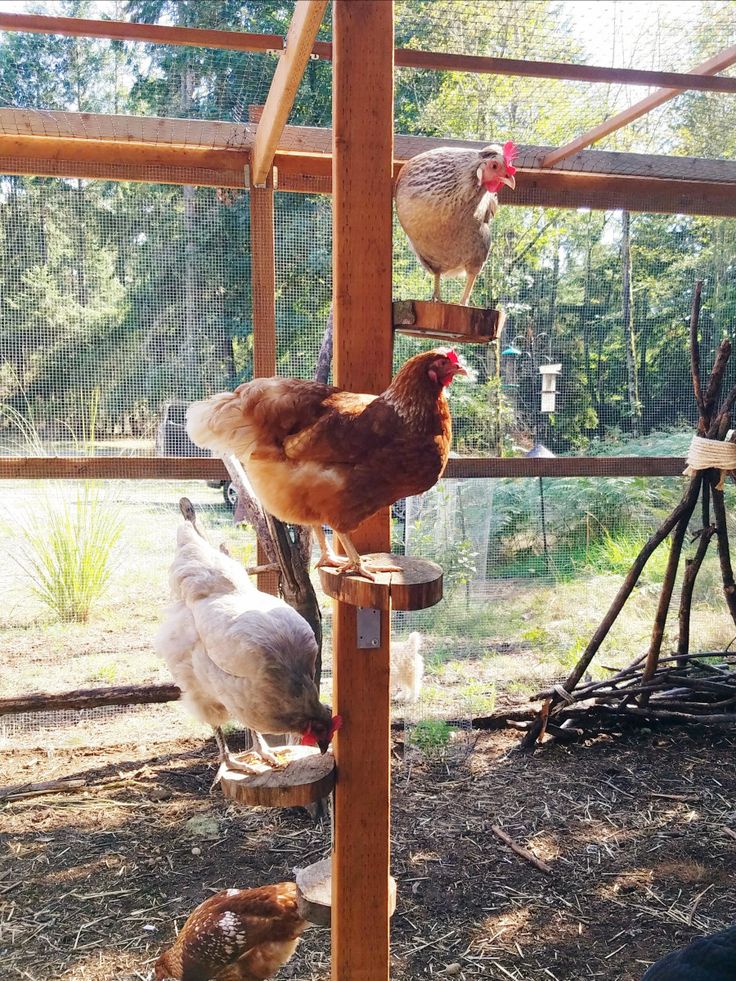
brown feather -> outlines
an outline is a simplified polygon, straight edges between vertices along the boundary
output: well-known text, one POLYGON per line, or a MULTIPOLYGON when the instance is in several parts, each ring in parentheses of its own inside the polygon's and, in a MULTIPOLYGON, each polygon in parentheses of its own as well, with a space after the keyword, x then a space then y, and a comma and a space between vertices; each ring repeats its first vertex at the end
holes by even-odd
POLYGON ((154 967, 156 981, 171 979, 178 981, 256 981, 272 977, 292 956, 300 935, 309 924, 298 914, 296 903, 296 887, 294 883, 281 883, 248 890, 226 890, 211 897, 197 907, 189 916, 172 947, 158 958, 154 967))

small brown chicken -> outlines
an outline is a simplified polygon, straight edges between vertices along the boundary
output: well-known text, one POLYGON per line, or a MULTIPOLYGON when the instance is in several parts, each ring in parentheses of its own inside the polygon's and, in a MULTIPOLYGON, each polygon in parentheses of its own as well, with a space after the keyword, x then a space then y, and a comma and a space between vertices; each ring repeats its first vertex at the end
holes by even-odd
POLYGON ((190 915, 181 929, 173 946, 159 957, 155 964, 154 973, 156 981, 260 981, 272 977, 294 954, 301 934, 309 924, 297 913, 296 884, 289 882, 282 883, 244 890, 231 889, 220 892, 200 904, 190 915))
POLYGON ((348 535, 372 514, 403 497, 423 493, 435 484, 446 467, 451 441, 451 418, 445 391, 457 374, 467 374, 454 351, 440 348, 413 356, 401 367, 388 389, 379 396, 353 393, 316 382, 280 377, 257 379, 189 406, 186 428, 193 442, 221 454, 237 454, 264 508, 282 521, 314 527, 321 550, 320 565, 331 565, 372 578, 378 567, 366 568, 348 535), (322 525, 334 528, 349 558, 339 560, 328 548, 322 525))
POLYGON ((515 189, 515 168, 512 163, 519 151, 511 141, 501 146, 494 143, 480 150, 441 147, 420 154, 405 162, 397 178, 395 196, 398 218, 421 264, 434 275, 433 301, 440 301, 440 276, 455 276, 465 272, 467 281, 460 303, 467 304, 475 281, 487 259, 490 246, 490 223, 499 207, 497 193, 503 184, 515 189))

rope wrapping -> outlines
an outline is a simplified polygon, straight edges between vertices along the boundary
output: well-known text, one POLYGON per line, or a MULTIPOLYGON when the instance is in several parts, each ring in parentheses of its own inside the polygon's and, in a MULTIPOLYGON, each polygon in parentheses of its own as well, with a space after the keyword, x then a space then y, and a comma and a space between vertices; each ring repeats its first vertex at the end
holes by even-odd
POLYGON ((693 436, 688 452, 686 469, 682 472, 687 476, 693 476, 698 470, 716 469, 720 470, 720 479, 715 489, 723 490, 726 476, 736 470, 736 444, 729 442, 693 436))

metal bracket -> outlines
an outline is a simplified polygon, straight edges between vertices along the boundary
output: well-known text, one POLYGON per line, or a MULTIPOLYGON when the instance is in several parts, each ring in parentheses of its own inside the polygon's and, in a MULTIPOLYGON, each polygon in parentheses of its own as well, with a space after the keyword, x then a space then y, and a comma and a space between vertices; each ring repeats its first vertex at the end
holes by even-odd
POLYGON ((356 612, 357 634, 357 649, 371 649, 380 647, 381 631, 381 611, 378 609, 358 607, 356 612))

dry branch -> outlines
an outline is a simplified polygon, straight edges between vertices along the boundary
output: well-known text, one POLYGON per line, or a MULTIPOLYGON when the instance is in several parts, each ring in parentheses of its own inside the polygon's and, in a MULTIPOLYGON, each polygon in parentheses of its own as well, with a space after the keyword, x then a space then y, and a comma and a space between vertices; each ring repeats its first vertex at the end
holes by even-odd
POLYGON ((532 852, 517 843, 504 831, 498 825, 493 825, 491 829, 495 835, 509 847, 513 852, 521 857, 545 874, 551 875, 553 872, 552 868, 544 862, 536 857, 532 852))

